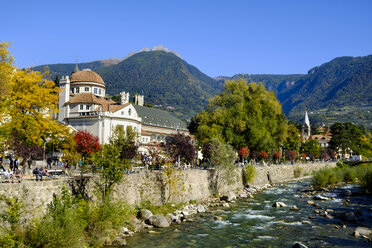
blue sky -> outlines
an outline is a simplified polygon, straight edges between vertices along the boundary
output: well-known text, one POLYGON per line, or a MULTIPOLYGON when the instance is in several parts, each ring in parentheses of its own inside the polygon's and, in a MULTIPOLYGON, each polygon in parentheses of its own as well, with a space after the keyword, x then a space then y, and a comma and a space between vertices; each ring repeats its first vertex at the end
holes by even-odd
POLYGON ((363 56, 372 54, 372 1, 308 0, 291 1, 281 0, 242 1, 194 0, 145 1, 139 0, 123 1, 78 1, 25 1, 9 0, 1 3, 2 9, 0 35, 0 41, 12 41, 11 51, 15 58, 17 66, 22 67, 53 63, 73 63, 77 55, 80 62, 111 58, 121 58, 133 51, 137 51, 143 48, 161 45, 176 51, 189 63, 197 67, 203 72, 210 76, 226 75, 231 76, 238 73, 264 73, 273 74, 306 73, 311 68, 340 56, 363 56))

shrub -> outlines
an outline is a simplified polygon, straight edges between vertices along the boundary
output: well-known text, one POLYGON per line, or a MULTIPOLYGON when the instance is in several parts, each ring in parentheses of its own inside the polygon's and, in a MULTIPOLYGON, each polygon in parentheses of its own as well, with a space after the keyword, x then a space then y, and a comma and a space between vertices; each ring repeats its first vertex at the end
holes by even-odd
POLYGON ((253 182, 254 177, 256 176, 256 172, 255 167, 248 164, 247 164, 244 169, 243 175, 244 177, 244 184, 250 183, 253 182))
POLYGON ((332 169, 322 169, 320 170, 315 172, 313 177, 312 184, 313 187, 318 190, 328 186, 334 186, 341 183, 343 178, 342 179, 342 175, 338 170, 332 169))
POLYGON ((356 168, 351 168, 346 165, 348 167, 345 167, 342 171, 343 181, 349 183, 353 183, 357 181, 357 177, 356 168))
POLYGON ((356 172, 357 176, 358 179, 362 187, 365 188, 366 192, 370 194, 372 193, 372 166, 361 166, 359 167, 358 167, 356 172))
POLYGON ((343 169, 350 167, 349 166, 341 161, 339 162, 336 163, 336 164, 338 168, 343 169))
POLYGON ((297 178, 301 176, 302 174, 303 168, 301 167, 297 167, 294 171, 294 177, 297 178))
POLYGON ((63 186, 61 197, 54 195, 53 201, 48 206, 47 213, 40 219, 35 219, 28 228, 25 241, 28 246, 35 247, 81 247, 85 246, 84 233, 84 227, 83 222, 80 222, 79 216, 73 204, 71 195, 67 188, 63 186))

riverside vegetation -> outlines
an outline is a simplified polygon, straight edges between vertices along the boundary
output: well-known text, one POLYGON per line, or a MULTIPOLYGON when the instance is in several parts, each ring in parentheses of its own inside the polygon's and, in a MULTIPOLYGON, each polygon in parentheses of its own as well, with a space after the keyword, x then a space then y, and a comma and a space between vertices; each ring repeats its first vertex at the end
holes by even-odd
POLYGON ((372 194, 372 164, 362 165, 352 167, 345 164, 340 161, 335 168, 329 168, 320 170, 314 173, 312 184, 313 187, 318 190, 327 187, 331 187, 339 185, 342 183, 358 183, 365 189, 367 193, 372 194))

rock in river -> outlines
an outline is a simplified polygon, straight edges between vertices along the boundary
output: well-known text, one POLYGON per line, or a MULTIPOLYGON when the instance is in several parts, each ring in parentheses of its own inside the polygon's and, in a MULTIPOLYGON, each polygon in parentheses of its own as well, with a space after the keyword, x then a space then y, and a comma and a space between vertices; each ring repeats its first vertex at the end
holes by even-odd
POLYGON ((308 247, 301 243, 296 243, 291 247, 294 248, 308 248, 308 247))
POLYGON ((149 217, 153 215, 151 211, 146 209, 140 209, 138 212, 138 217, 144 220, 148 219, 149 217))
POLYGON ((318 195, 314 196, 315 201, 316 200, 320 200, 325 201, 329 200, 329 198, 321 195, 318 195))
POLYGON ((168 227, 170 226, 167 220, 164 216, 158 215, 151 215, 153 216, 149 216, 151 217, 147 219, 148 223, 156 227, 163 228, 168 227))
POLYGON ((282 207, 286 207, 287 205, 285 203, 281 202, 277 202, 273 204, 272 207, 276 207, 277 208, 282 207))

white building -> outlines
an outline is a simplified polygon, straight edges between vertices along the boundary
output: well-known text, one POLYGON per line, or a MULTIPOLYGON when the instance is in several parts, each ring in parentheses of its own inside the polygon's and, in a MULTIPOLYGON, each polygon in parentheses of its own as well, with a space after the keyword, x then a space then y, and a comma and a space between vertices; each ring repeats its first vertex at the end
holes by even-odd
POLYGON ((96 73, 88 69, 80 70, 76 66, 71 76, 65 76, 61 78, 60 83, 59 110, 58 121, 71 126, 77 130, 85 130, 98 137, 101 144, 108 142, 114 128, 121 126, 126 130, 129 126, 138 133, 137 141, 140 145, 143 151, 147 144, 154 142, 160 143, 165 141, 166 136, 180 132, 189 134, 186 125, 184 122, 165 111, 144 106, 144 97, 141 95, 135 95, 135 104, 131 103, 129 93, 121 92, 121 102, 117 103, 110 99, 105 97, 106 91, 105 84, 102 78, 96 73))

